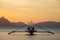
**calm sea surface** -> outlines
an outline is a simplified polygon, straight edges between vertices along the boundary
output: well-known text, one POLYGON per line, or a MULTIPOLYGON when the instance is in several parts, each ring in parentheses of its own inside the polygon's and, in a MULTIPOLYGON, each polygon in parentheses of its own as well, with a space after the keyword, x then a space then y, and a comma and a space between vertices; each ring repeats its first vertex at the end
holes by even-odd
POLYGON ((18 33, 14 33, 10 35, 9 36, 7 31, 3 32, 5 31, 0 31, 0 40, 60 40, 60 30, 50 30, 53 31, 55 34, 54 35, 46 33, 35 33, 35 35, 32 35, 32 36, 27 33, 23 32, 18 33))

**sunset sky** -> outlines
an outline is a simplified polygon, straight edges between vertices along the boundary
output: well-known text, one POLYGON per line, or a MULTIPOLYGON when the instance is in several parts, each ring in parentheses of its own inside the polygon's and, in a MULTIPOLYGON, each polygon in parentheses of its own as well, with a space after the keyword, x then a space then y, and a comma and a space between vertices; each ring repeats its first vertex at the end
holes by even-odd
POLYGON ((0 0, 0 17, 2 17, 2 16, 8 19, 10 20, 8 21, 14 22, 18 22, 19 21, 24 22, 28 22, 32 20, 35 22, 48 21, 59 21, 60 23, 60 0, 0 0))

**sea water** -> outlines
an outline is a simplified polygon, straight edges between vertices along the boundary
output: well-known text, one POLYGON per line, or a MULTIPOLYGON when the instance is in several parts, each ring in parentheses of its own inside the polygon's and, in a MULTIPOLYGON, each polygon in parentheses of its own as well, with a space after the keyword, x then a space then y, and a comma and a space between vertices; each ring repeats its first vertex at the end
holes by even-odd
POLYGON ((29 35, 29 33, 25 32, 13 33, 9 35, 8 36, 9 31, 0 31, 0 40, 60 40, 60 30, 55 30, 57 29, 53 30, 49 30, 55 33, 54 35, 49 33, 33 33, 36 35, 29 35))

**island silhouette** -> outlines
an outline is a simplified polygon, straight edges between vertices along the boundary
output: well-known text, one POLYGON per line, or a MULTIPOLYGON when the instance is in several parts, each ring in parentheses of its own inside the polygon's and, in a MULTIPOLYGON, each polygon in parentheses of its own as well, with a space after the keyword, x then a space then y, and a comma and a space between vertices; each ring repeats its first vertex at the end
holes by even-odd
MULTIPOLYGON (((19 27, 19 26, 22 27, 27 26, 27 24, 23 22, 10 22, 7 18, 3 17, 0 17, 0 28, 6 28, 19 27)), ((32 25, 35 25, 44 26, 48 28, 60 28, 60 22, 52 21, 45 21, 43 22, 39 22, 32 25)))

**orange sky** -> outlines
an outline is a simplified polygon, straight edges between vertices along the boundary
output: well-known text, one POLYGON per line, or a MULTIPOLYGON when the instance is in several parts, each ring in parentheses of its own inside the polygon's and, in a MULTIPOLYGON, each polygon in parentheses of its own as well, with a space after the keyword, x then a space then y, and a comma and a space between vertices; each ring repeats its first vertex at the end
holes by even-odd
POLYGON ((59 12, 60 8, 60 1, 58 0, 0 0, 0 17, 2 17, 3 16, 11 21, 17 22, 20 21, 24 22, 28 22, 32 20, 35 22, 44 21, 60 21, 59 17, 60 19, 60 10, 59 12))

